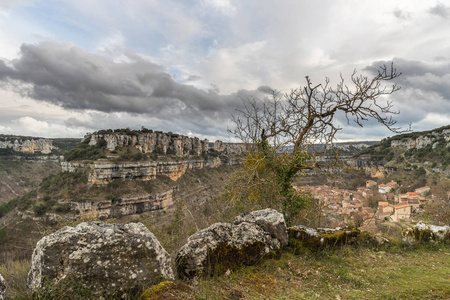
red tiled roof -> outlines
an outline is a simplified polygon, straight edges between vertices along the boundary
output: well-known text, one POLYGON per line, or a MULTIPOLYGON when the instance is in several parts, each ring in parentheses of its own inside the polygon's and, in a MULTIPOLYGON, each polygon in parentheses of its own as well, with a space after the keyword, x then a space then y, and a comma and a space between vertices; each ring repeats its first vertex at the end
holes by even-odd
POLYGON ((406 207, 410 207, 410 205, 408 204, 400 204, 398 205, 397 205, 392 206, 396 209, 405 208, 406 207))

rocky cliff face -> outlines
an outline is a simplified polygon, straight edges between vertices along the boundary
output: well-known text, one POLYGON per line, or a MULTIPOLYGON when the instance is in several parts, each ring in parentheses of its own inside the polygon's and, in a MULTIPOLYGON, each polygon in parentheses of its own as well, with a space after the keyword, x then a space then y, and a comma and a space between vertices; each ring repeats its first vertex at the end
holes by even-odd
POLYGON ((155 179, 157 175, 164 175, 176 181, 180 177, 189 169, 201 169, 205 167, 216 167, 222 164, 220 158, 215 158, 208 160, 171 161, 128 162, 120 163, 115 163, 108 161, 97 161, 93 163, 71 162, 61 162, 62 171, 67 172, 73 172, 80 168, 87 168, 89 171, 88 181, 90 185, 103 185, 116 180, 141 180, 146 181, 155 179))
POLYGON ((149 194, 140 196, 116 198, 110 200, 100 201, 78 202, 65 202, 75 210, 79 211, 81 216, 86 217, 103 218, 118 217, 126 215, 137 214, 149 211, 164 210, 173 205, 174 201, 173 197, 173 193, 177 188, 173 188, 163 193, 149 194))
POLYGON ((19 152, 30 153, 40 152, 44 154, 49 154, 55 148, 52 144, 52 141, 48 139, 26 139, 22 137, 2 137, 0 140, 0 148, 11 148, 14 150, 19 152))
POLYGON ((416 137, 409 137, 401 138, 401 137, 394 139, 392 139, 391 143, 391 147, 403 147, 409 149, 415 148, 420 149, 424 148, 429 145, 434 145, 439 140, 444 139, 447 144, 447 147, 450 147, 450 129, 445 129, 441 130, 437 130, 425 133, 416 137))
POLYGON ((223 143, 222 141, 218 140, 214 142, 213 148, 214 150, 219 152, 223 152, 228 155, 241 155, 245 153, 246 151, 245 144, 241 143, 223 143))
POLYGON ((102 140, 106 140, 106 148, 109 150, 113 150, 117 147, 121 147, 132 146, 144 153, 150 153, 154 151, 164 154, 174 154, 179 157, 185 157, 191 155, 197 155, 199 156, 207 152, 209 148, 209 140, 201 140, 195 137, 189 137, 176 134, 157 132, 142 132, 131 135, 130 134, 114 133, 99 134, 97 133, 86 135, 84 139, 89 141, 89 145, 95 146, 102 140))

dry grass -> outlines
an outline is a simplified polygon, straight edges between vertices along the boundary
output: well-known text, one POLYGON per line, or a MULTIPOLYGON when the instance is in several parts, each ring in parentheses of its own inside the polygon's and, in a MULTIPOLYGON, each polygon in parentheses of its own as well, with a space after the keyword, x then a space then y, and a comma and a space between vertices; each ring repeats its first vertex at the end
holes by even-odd
POLYGON ((0 273, 4 277, 6 284, 6 296, 12 298, 23 298, 27 297, 27 276, 30 269, 31 264, 29 260, 17 260, 15 261, 11 260, 7 260, 4 264, 0 265, 0 273))
MULTIPOLYGON (((431 249, 424 247, 411 250, 403 249, 399 250, 379 251, 364 249, 354 249, 345 247, 333 252, 325 252, 319 255, 297 256, 286 252, 279 260, 268 260, 259 266, 245 267, 227 276, 202 279, 196 282, 191 282, 188 288, 169 290, 166 295, 171 299, 327 299, 450 299, 450 246, 442 246, 431 249)), ((164 299, 164 295, 160 296, 151 299, 164 299)))

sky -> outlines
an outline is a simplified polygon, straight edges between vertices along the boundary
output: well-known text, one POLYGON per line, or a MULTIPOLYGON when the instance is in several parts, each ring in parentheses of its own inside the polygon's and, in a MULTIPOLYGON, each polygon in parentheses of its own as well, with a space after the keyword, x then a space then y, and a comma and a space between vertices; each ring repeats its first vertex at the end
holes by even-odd
MULTIPOLYGON (((226 130, 233 128, 232 117, 246 99, 265 97, 265 86, 283 92, 303 86, 308 75, 315 84, 323 84, 328 77, 333 86, 341 76, 348 81, 353 71, 370 76, 370 70, 392 62, 402 74, 396 81, 402 88, 384 100, 392 102, 399 114, 394 116, 398 126, 406 129, 410 123, 413 131, 429 130, 450 124, 450 1, 340 0, 197 0, 145 0, 86 0, 68 1, 0 0, 0 133, 54 138, 59 137, 83 137, 86 133, 109 128, 153 129, 213 140, 236 141, 226 130)), ((339 141, 378 140, 395 134, 376 122, 365 122, 363 129, 341 117, 335 120, 342 129, 337 136, 339 141)))

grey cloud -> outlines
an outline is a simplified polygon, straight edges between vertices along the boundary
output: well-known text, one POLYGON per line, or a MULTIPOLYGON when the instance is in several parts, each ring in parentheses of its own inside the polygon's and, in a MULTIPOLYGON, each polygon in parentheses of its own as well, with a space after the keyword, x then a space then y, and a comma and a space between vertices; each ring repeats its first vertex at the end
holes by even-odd
POLYGON ((398 8, 396 9, 395 9, 393 13, 396 18, 406 20, 404 19, 408 19, 410 18, 410 14, 408 12, 401 10, 398 8))
MULTIPOLYGON (((13 87, 16 92, 40 101, 56 104, 66 109, 95 111, 107 113, 123 113, 157 119, 168 127, 187 129, 207 135, 222 135, 226 128, 222 126, 229 121, 236 108, 242 104, 241 99, 264 97, 264 90, 241 90, 229 95, 221 95, 212 89, 204 91, 191 85, 178 83, 159 66, 132 53, 125 53, 126 62, 114 62, 99 55, 93 54, 73 45, 46 42, 35 45, 23 44, 19 58, 10 61, 0 60, 0 85, 13 87)), ((72 120, 68 120, 67 126, 82 126, 72 120)), ((98 123, 101 129, 107 124, 98 123)))
MULTIPOLYGON (((410 122, 413 122, 413 130, 432 129, 430 128, 415 128, 414 123, 423 123, 429 114, 442 114, 447 117, 450 110, 450 61, 429 62, 413 60, 409 60, 398 58, 393 59, 394 66, 403 74, 395 80, 400 85, 401 89, 388 98, 393 101, 400 113, 399 115, 395 116, 399 123, 404 126, 410 122)), ((377 61, 365 69, 374 75, 379 65, 390 65, 389 61, 377 61)))
POLYGON ((448 18, 450 10, 449 7, 447 7, 444 5, 440 3, 435 6, 431 8, 430 9, 429 11, 431 14, 439 16, 443 18, 448 18))
POLYGON ((155 114, 166 111, 184 112, 208 114, 226 109, 227 106, 239 102, 232 97, 224 97, 211 90, 207 91, 201 90, 189 85, 178 83, 159 66, 148 61, 136 55, 126 54, 130 62, 113 62, 99 55, 89 53, 73 45, 65 45, 46 42, 36 45, 22 44, 20 57, 11 61, 0 60, 0 81, 12 83, 18 92, 36 99, 57 104, 69 109, 91 109, 107 112, 123 112, 155 114))

